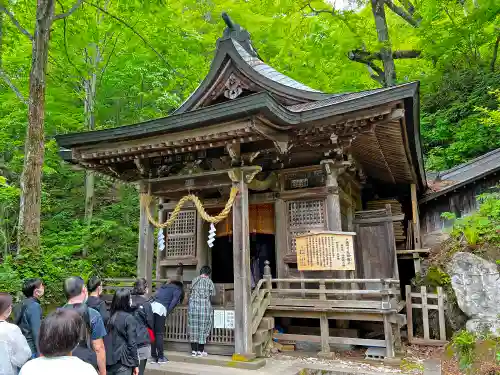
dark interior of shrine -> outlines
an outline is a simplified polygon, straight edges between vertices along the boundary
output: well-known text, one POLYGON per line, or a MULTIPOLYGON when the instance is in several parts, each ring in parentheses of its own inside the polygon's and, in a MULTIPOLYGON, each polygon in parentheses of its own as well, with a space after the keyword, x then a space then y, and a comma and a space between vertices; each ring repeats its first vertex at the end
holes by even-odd
MULTIPOLYGON (((275 235, 269 234, 250 233, 250 252, 252 276, 252 288, 262 277, 264 272, 265 260, 269 261, 273 277, 276 277, 275 235)), ((214 283, 234 283, 233 250, 232 235, 217 237, 214 243, 214 247, 210 250, 212 259, 212 279, 214 283)))

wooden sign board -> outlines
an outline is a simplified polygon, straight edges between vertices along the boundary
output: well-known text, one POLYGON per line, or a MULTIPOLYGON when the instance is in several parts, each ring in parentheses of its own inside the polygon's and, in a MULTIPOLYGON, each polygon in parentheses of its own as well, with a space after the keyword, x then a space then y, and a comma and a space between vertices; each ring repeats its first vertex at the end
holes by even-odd
POLYGON ((336 270, 351 271, 355 270, 354 245, 353 246, 355 232, 338 232, 327 231, 323 232, 312 233, 296 236, 296 242, 297 264, 299 271, 321 271, 336 270))

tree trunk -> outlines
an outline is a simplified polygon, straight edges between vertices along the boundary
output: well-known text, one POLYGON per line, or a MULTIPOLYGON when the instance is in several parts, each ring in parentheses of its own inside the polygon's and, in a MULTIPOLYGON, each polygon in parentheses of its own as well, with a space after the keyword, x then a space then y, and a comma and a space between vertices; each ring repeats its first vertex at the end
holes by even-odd
POLYGON ((387 23, 384 6, 384 0, 371 0, 372 10, 374 16, 378 38, 378 40, 381 45, 380 53, 384 69, 384 86, 386 87, 393 86, 395 82, 396 76, 395 66, 392 54, 387 23))
POLYGON ((3 48, 3 14, 4 13, 0 12, 0 69, 2 68, 2 64, 3 48))
MULTIPOLYGON (((86 62, 89 69, 88 78, 84 79, 85 98, 84 109, 85 121, 87 130, 91 131, 95 129, 95 99, 96 97, 97 71, 101 58, 99 47, 96 43, 94 46, 93 56, 86 53, 86 62)), ((89 227, 92 221, 93 211, 95 199, 95 173, 91 170, 86 170, 85 181, 85 216, 84 220, 89 227)), ((82 255, 87 257, 87 248, 84 246, 82 255)))
POLYGON ((53 20, 54 8, 54 0, 38 0, 37 5, 35 29, 32 47, 32 62, 29 87, 30 91, 28 110, 28 128, 25 142, 24 163, 20 182, 21 192, 18 232, 18 252, 22 249, 29 249, 38 250, 40 246, 41 183, 44 154, 44 126, 46 78, 50 32, 53 20))
POLYGON ((495 43, 494 46, 492 59, 490 65, 490 71, 493 72, 495 71, 496 59, 497 61, 499 47, 500 43, 500 35, 498 35, 495 43))

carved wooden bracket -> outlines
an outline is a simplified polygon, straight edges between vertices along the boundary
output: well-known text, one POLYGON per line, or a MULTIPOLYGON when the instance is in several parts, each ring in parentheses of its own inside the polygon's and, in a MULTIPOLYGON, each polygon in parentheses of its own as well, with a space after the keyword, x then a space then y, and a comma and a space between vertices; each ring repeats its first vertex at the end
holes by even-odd
POLYGON ((271 140, 280 154, 284 154, 288 153, 291 145, 290 138, 288 133, 284 131, 279 131, 272 128, 263 124, 257 120, 252 120, 252 124, 251 127, 259 134, 266 139, 271 140))
POLYGON ((230 178, 232 182, 238 182, 243 181, 247 184, 250 184, 252 182, 256 175, 262 171, 262 167, 258 166, 249 166, 247 167, 235 168, 228 171, 229 178, 230 178))

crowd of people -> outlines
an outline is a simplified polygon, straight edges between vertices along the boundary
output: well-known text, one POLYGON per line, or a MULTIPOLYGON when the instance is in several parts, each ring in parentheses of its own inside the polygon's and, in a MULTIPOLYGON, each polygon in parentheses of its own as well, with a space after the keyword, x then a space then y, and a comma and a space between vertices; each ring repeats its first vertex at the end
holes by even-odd
MULTIPOLYGON (((40 301, 44 294, 44 285, 42 279, 29 279, 24 282, 22 290, 25 299, 14 305, 11 295, 0 292, 0 375, 68 374, 77 375, 144 375, 147 360, 153 363, 164 363, 168 361, 164 353, 164 335, 167 316, 184 300, 184 288, 181 277, 174 277, 159 288, 150 299, 147 281, 143 278, 137 279, 132 288, 119 288, 114 294, 109 308, 101 298, 103 287, 101 279, 94 276, 85 283, 82 277, 75 276, 64 280, 63 287, 67 302, 44 318, 40 301)), ((188 305, 188 327, 191 343, 191 356, 207 356, 205 345, 213 324, 213 315, 211 299, 215 294, 215 287, 210 278, 211 272, 210 267, 203 267, 198 277, 193 280, 188 305)))

